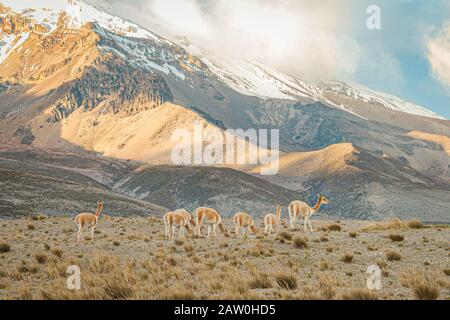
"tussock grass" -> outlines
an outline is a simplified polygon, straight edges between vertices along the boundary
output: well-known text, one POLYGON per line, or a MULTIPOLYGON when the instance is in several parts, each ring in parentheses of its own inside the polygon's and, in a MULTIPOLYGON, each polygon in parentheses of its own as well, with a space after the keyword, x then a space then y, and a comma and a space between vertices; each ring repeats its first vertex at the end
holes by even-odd
POLYGON ((437 300, 440 295, 440 290, 438 282, 436 279, 432 278, 432 275, 424 274, 417 270, 410 272, 403 275, 402 280, 403 285, 411 289, 413 295, 416 300, 437 300))
POLYGON ((289 241, 291 241, 293 237, 290 233, 284 231, 280 233, 279 234, 278 236, 283 239, 289 241))
POLYGON ((349 253, 347 253, 341 258, 341 262, 342 261, 345 263, 352 263, 354 258, 353 254, 349 253))
POLYGON ((386 253, 386 257, 388 261, 399 261, 401 260, 401 256, 398 252, 394 251, 389 251, 387 252, 386 253))
POLYGON ((367 232, 368 231, 380 231, 393 230, 414 229, 421 229, 425 227, 421 221, 416 219, 408 221, 404 221, 400 219, 396 218, 394 219, 377 223, 373 223, 361 229, 361 231, 367 232))
POLYGON ((365 289, 359 289, 348 292, 342 295, 342 299, 345 300, 378 300, 378 298, 377 294, 373 291, 372 291, 365 289))
POLYGON ((252 272, 251 277, 252 275, 252 277, 248 284, 251 289, 268 289, 273 287, 272 282, 270 279, 268 274, 264 273, 256 272, 252 272))
POLYGON ((399 234, 391 234, 387 237, 394 242, 399 242, 404 241, 404 236, 399 234))
POLYGON ((338 232, 342 230, 342 227, 338 224, 336 223, 334 223, 329 225, 325 227, 324 226, 324 230, 329 231, 338 232))
POLYGON ((295 247, 295 248, 300 249, 304 249, 308 248, 308 242, 306 238, 300 237, 296 237, 293 242, 295 247))
POLYGON ((10 251, 11 250, 11 246, 9 244, 5 243, 0 243, 0 253, 6 253, 10 251))
POLYGON ((275 275, 275 279, 278 285, 282 288, 288 290, 293 290, 297 288, 298 286, 297 276, 295 274, 291 273, 286 273, 280 272, 275 275))

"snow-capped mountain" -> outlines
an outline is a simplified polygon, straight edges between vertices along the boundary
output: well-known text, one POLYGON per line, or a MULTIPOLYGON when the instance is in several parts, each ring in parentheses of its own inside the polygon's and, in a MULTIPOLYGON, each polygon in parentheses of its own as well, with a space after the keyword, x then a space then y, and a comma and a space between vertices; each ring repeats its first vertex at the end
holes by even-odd
MULTIPOLYGON (((1 0, 13 8, 0 5, 0 136, 37 149, 56 149, 81 154, 86 151, 111 158, 170 166, 171 134, 177 128, 193 129, 195 122, 222 130, 229 128, 278 128, 280 133, 280 149, 283 153, 282 172, 288 176, 274 177, 269 189, 276 185, 309 194, 311 190, 330 193, 336 215, 367 217, 374 212, 391 214, 393 210, 408 214, 413 206, 433 211, 437 220, 443 213, 439 204, 448 192, 450 160, 446 152, 450 130, 449 121, 422 107, 406 102, 399 98, 338 81, 318 84, 298 79, 257 62, 215 55, 185 40, 171 41, 134 23, 109 14, 79 0, 51 2, 50 7, 24 1, 1 0), (416 202, 408 204, 412 197, 416 202)), ((154 194, 153 186, 141 179, 141 172, 135 172, 132 182, 117 191, 152 201, 161 197, 154 194)), ((218 207, 226 207, 229 201, 215 190, 210 196, 218 207)), ((179 203, 191 203, 190 189, 179 192, 179 203)), ((256 168, 231 167, 247 174, 256 168)), ((259 181, 252 184, 251 193, 256 191, 259 181)), ((205 170, 205 176, 214 175, 214 170, 205 170)), ((238 189, 229 189, 231 194, 241 194, 238 189)))
MULTIPOLYGON (((265 99, 279 99, 298 100, 304 98, 308 98, 337 106, 326 97, 329 92, 389 109, 410 114, 441 119, 445 118, 425 108, 403 100, 395 96, 374 91, 359 85, 351 85, 341 82, 337 82, 315 84, 296 78, 255 62, 228 57, 218 56, 200 49, 194 45, 180 43, 183 48, 194 57, 198 58, 218 80, 240 93, 265 99)), ((138 25, 115 16, 110 15, 80 0, 66 0, 55 2, 51 7, 28 9, 23 9, 23 1, 14 2, 10 4, 13 10, 20 12, 23 18, 44 27, 41 32, 49 34, 56 29, 60 12, 64 11, 70 18, 69 27, 76 29, 89 22, 96 23, 101 29, 97 29, 100 35, 115 42, 120 52, 125 53, 128 58, 139 67, 143 67, 168 74, 172 73, 182 80, 186 80, 186 70, 169 63, 170 60, 176 60, 181 58, 170 53, 172 49, 179 48, 179 45, 165 39, 138 25), (155 57, 153 47, 147 44, 142 45, 141 40, 150 40, 159 48, 165 47, 169 50, 160 51, 161 56, 155 57), (102 29, 110 31, 108 34, 102 33, 102 29), (160 59, 161 63, 155 62, 156 57, 160 59)), ((19 48, 28 38, 30 29, 19 34, 7 35, 3 34, 1 38, 0 63, 4 61, 10 53, 19 48)), ((105 50, 114 50, 118 49, 105 46, 105 50)), ((5 17, 8 13, 3 12, 0 17, 5 17)), ((345 106, 337 105, 343 109, 349 111, 345 106)), ((190 67, 199 68, 190 63, 190 67)), ((351 112, 358 113, 357 109, 351 112)))

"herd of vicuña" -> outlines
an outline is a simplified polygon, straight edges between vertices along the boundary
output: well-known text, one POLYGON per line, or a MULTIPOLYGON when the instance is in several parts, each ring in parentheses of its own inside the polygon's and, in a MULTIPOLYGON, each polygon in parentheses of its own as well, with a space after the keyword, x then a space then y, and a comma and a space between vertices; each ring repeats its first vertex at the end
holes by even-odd
MULTIPOLYGON (((202 237, 202 225, 207 226, 207 237, 209 238, 212 232, 215 237, 217 228, 226 236, 228 236, 228 232, 218 211, 212 208, 205 207, 201 207, 194 210, 192 216, 186 209, 179 209, 167 213, 163 216, 163 220, 165 228, 165 235, 166 241, 174 238, 177 227, 179 231, 178 239, 184 237, 184 232, 193 233, 195 237, 202 237)), ((312 233, 314 231, 310 219, 312 215, 319 211, 323 204, 328 204, 328 199, 322 195, 318 195, 318 199, 314 207, 310 207, 307 203, 300 201, 292 201, 288 207, 289 219, 289 227, 293 230, 297 228, 297 220, 303 220, 304 230, 307 231, 307 225, 312 233)), ((78 242, 82 238, 83 230, 86 226, 90 227, 91 237, 91 241, 94 241, 94 232, 103 207, 103 202, 98 202, 97 210, 95 214, 91 213, 82 213, 76 216, 75 221, 78 228, 78 242)), ((236 235, 246 237, 246 230, 250 233, 257 234, 261 231, 256 227, 253 217, 250 214, 243 212, 239 212, 234 215, 233 220, 236 235)), ((281 218, 282 205, 278 205, 276 209, 276 213, 269 213, 265 215, 263 220, 264 232, 267 236, 280 230, 281 225, 287 226, 286 221, 281 218)))

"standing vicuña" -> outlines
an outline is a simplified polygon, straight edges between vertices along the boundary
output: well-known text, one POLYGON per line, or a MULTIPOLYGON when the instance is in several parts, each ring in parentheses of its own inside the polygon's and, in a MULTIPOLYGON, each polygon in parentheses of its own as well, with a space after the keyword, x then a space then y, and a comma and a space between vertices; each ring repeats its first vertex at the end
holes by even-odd
POLYGON ((178 212, 169 212, 165 214, 163 218, 165 226, 165 236, 166 240, 173 238, 175 231, 175 227, 178 226, 179 228, 179 237, 180 239, 183 235, 184 228, 186 228, 190 233, 191 231, 189 225, 190 219, 190 215, 186 216, 184 212, 181 212, 181 210, 178 210, 178 212))
POLYGON ((216 235, 216 227, 218 226, 223 234, 227 236, 228 232, 222 222, 222 219, 219 213, 215 209, 205 207, 201 207, 196 209, 193 213, 195 223, 195 227, 194 231, 196 236, 201 236, 201 227, 203 223, 208 224, 208 238, 210 235, 212 225, 214 237, 216 235))
POLYGON ((242 229, 242 236, 244 237, 246 236, 245 231, 246 228, 248 228, 250 234, 250 229, 254 234, 258 234, 258 229, 255 227, 253 219, 249 214, 240 212, 242 213, 237 213, 235 214, 233 219, 235 226, 235 232, 237 236, 239 234, 239 230, 242 229))
POLYGON ((91 229, 91 240, 93 243, 94 239, 94 231, 98 221, 98 219, 103 208, 103 201, 101 201, 97 203, 98 205, 97 210, 95 214, 89 213, 82 213, 76 216, 75 221, 77 225, 78 229, 78 242, 82 236, 83 230, 86 225, 90 225, 91 229))
POLYGON ((307 224, 309 225, 311 232, 313 229, 311 223, 309 220, 314 213, 318 212, 322 204, 328 204, 329 202, 326 197, 322 195, 318 195, 318 199, 316 204, 312 209, 307 203, 300 201, 294 201, 289 205, 289 209, 290 225, 291 229, 295 229, 296 220, 299 217, 304 219, 304 230, 307 231, 307 224))
POLYGON ((281 210, 282 206, 278 205, 276 210, 276 214, 267 214, 264 218, 265 235, 266 234, 271 234, 274 230, 274 228, 276 228, 276 232, 278 232, 281 224, 281 210))

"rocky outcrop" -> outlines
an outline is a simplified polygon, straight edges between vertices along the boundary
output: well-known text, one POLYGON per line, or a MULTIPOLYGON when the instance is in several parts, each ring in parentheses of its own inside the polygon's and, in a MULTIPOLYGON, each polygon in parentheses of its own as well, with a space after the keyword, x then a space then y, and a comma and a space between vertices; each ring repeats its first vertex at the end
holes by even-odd
POLYGON ((155 73, 145 72, 139 69, 134 68, 121 59, 111 54, 107 54, 97 59, 92 67, 87 68, 81 78, 59 88, 58 91, 65 92, 62 98, 57 101, 53 107, 52 112, 51 121, 56 122, 67 117, 78 108, 82 108, 85 112, 103 104, 104 109, 115 114, 121 114, 129 116, 152 108, 157 107, 164 103, 173 101, 173 96, 167 84, 163 78, 155 73))

